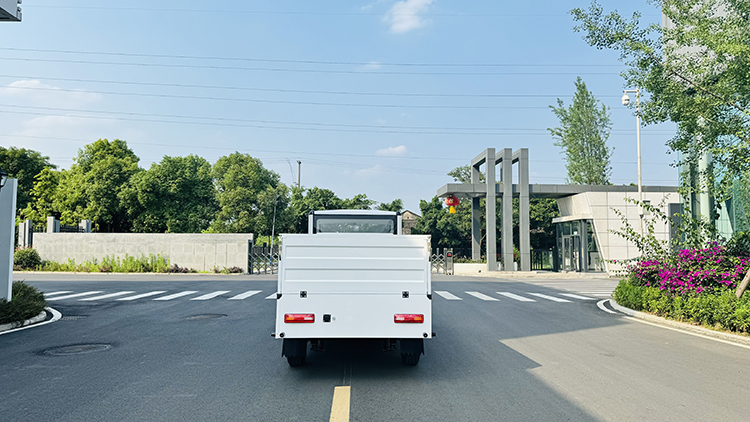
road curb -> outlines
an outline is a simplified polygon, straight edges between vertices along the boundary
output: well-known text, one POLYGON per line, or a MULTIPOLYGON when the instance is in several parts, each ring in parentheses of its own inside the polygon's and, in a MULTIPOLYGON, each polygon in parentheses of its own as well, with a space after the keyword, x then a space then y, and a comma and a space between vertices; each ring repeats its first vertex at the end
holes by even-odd
POLYGON ((0 325, 0 332, 2 332, 21 327, 25 327, 25 326, 37 323, 46 319, 47 313, 43 310, 40 314, 35 317, 28 319, 24 321, 8 323, 0 325))
POLYGON ((627 315, 652 323, 675 329, 735 343, 750 346, 750 337, 740 336, 740 335, 717 331, 706 328, 672 320, 627 308, 616 303, 614 299, 610 299, 611 306, 616 310, 627 315))

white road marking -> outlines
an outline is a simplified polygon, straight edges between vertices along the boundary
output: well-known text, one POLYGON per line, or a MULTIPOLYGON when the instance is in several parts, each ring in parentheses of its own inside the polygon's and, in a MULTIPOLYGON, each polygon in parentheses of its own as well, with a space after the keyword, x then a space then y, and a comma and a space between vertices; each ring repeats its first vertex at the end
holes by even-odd
POLYGON ((498 299, 483 294, 475 291, 468 291, 464 292, 479 299, 486 301, 498 301, 498 299))
POLYGON ((448 300, 462 300, 462 299, 454 295, 449 292, 445 291, 435 291, 435 293, 444 298, 448 300))
POLYGON ((264 298, 267 299, 277 299, 277 293, 272 293, 272 294, 264 298))
POLYGON ((674 331, 714 341, 748 349, 750 349, 750 346, 747 345, 726 340, 712 337, 688 331, 662 325, 643 320, 635 317, 626 316, 623 318, 644 324, 651 325, 656 327, 674 331))
POLYGON ((4 331, 0 333, 0 335, 8 334, 14 332, 24 330, 41 326, 58 321, 62 318, 62 314, 58 311, 50 307, 45 307, 45 310, 49 311, 52 315, 52 318, 50 320, 37 323, 14 329, 4 331))
POLYGON ((88 291, 90 292, 76 293, 78 294, 67 295, 56 297, 48 299, 49 300, 59 300, 73 298, 79 297, 96 294, 103 293, 100 291, 88 291))
POLYGON ((597 300, 594 298, 574 294, 566 293, 561 293, 560 295, 575 299, 584 300, 597 300))
POLYGON ((155 295, 166 293, 166 291, 154 291, 150 292, 127 297, 123 298, 116 299, 116 300, 123 301, 129 301, 138 299, 155 295))
POLYGON ((216 297, 231 292, 229 291, 214 291, 216 292, 209 293, 198 297, 192 298, 189 300, 208 300, 216 297))
POLYGON ((541 298, 553 301, 562 303, 567 302, 571 302, 568 300, 551 296, 539 293, 528 293, 528 294, 541 298))
POLYGON ((182 292, 173 294, 153 299, 153 300, 158 301, 166 301, 185 296, 193 294, 198 293, 198 291, 184 291, 182 292))
POLYGON ((261 292, 262 291, 252 290, 241 294, 239 294, 228 299, 229 300, 242 300, 261 292))
POLYGON ((518 301, 525 302, 535 302, 535 300, 521 296, 508 292, 496 292, 496 293, 501 295, 518 301))
POLYGON ((618 314, 618 312, 613 311, 606 308, 604 305, 605 302, 609 301, 609 299, 605 299, 598 302, 597 301, 597 306, 602 310, 608 313, 613 314, 618 314))
POLYGON ((58 291, 56 292, 44 293, 44 295, 45 297, 55 295, 59 295, 67 293, 71 293, 73 291, 58 291))
POLYGON ((81 301, 91 301, 105 299, 130 294, 135 292, 132 291, 124 291, 120 292, 108 294, 107 294, 99 296, 84 298, 85 299, 78 299, 81 301))

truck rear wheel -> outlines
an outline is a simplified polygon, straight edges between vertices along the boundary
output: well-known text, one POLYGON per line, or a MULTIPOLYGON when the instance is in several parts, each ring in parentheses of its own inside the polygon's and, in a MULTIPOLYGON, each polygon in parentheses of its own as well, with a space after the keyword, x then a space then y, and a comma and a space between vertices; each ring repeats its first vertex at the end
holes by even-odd
POLYGON ((409 366, 414 366, 418 364, 420 357, 424 352, 424 344, 423 339, 400 339, 400 351, 401 355, 402 363, 409 366))
POLYGON ((289 366, 296 367, 304 365, 306 361, 307 346, 308 340, 304 339, 284 339, 283 342, 282 355, 286 356, 289 366))

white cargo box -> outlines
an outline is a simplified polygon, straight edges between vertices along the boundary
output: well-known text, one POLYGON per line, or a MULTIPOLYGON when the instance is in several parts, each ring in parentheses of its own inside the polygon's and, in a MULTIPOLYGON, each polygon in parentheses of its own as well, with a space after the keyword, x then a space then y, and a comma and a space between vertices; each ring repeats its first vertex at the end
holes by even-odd
POLYGON ((429 236, 355 233, 320 233, 316 234, 282 234, 282 247, 277 290, 276 338, 294 339, 368 338, 403 339, 431 338, 432 332, 430 255, 429 236), (283 321, 286 314, 313 314, 313 323, 290 323, 283 321), (402 323, 394 321, 395 315, 424 315, 422 323, 402 323))

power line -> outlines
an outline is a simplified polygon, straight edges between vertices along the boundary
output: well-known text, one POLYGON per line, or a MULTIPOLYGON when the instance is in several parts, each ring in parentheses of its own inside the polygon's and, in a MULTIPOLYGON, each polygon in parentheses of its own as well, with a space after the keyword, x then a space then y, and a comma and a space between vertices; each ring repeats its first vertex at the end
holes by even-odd
POLYGON ((66 54, 94 55, 124 57, 165 58, 176 59, 238 61, 276 63, 301 64, 332 65, 371 66, 425 67, 622 67, 622 65, 610 64, 535 64, 513 63, 420 63, 398 62, 378 62, 374 61, 368 62, 342 61, 300 60, 232 57, 179 55, 112 52, 106 52, 71 50, 34 49, 10 47, 0 47, 0 50, 11 51, 66 54))
POLYGON ((20 61, 50 63, 85 64, 94 65, 132 66, 145 67, 183 68, 202 69, 231 70, 302 73, 333 74, 380 75, 409 75, 432 76, 497 76, 502 75, 513 76, 543 76, 558 75, 562 76, 591 75, 617 75, 616 72, 493 72, 418 72, 396 71, 374 71, 365 69, 359 70, 309 69, 300 69, 257 67, 229 66, 161 63, 127 62, 113 62, 78 60, 50 59, 10 57, 2 57, 2 60, 11 61, 20 61))
MULTIPOLYGON (((268 124, 279 125, 295 125, 321 127, 371 129, 377 133, 387 129, 400 129, 408 131, 419 130, 439 131, 444 134, 450 131, 470 131, 493 132, 487 134, 502 135, 509 131, 542 131, 547 134, 546 129, 530 128, 473 127, 452 127, 418 126, 378 125, 346 124, 311 122, 280 121, 270 120, 244 119, 188 115, 161 114, 93 110, 87 109, 60 108, 52 107, 30 106, 11 104, 0 104, 1 107, 56 111, 68 111, 112 115, 119 115, 186 119, 211 120, 218 121, 268 124)), ((674 133, 670 131, 657 132, 649 130, 649 134, 662 133, 674 133)), ((618 132, 630 133, 630 130, 614 130, 618 132)))
MULTIPOLYGON (((190 84, 162 83, 106 80, 35 76, 13 75, 0 75, 2 78, 45 80, 75 82, 130 85, 141 86, 151 86, 185 88, 216 89, 259 92, 306 94, 342 95, 361 96, 382 96, 405 97, 445 97, 449 98, 453 97, 458 98, 551 98, 568 97, 572 94, 551 95, 553 94, 448 94, 426 93, 389 93, 342 91, 302 90, 225 86, 190 84)), ((616 95, 602 95, 597 98, 619 98, 622 96, 616 95)))

